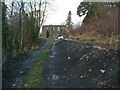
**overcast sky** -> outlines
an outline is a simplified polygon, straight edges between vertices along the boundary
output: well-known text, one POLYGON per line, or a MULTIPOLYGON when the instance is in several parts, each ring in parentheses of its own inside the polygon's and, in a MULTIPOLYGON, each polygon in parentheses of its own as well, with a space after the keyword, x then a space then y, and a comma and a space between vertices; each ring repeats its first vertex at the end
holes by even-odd
POLYGON ((50 10, 50 12, 48 16, 47 20, 45 24, 60 24, 64 23, 67 18, 68 12, 71 11, 72 13, 72 20, 74 24, 75 24, 82 21, 83 20, 83 16, 82 18, 80 17, 78 17, 77 12, 77 8, 80 3, 81 2, 84 0, 54 0, 54 3, 52 9, 54 10, 50 10))
MULTIPOLYGON (((78 17, 77 12, 77 7, 79 6, 80 2, 84 1, 82 0, 52 0, 51 4, 51 8, 50 6, 51 9, 47 9, 49 10, 47 18, 45 23, 43 24, 48 25, 53 24, 51 25, 59 24, 63 24, 67 18, 68 12, 71 11, 72 13, 72 22, 75 24, 81 23, 84 17, 78 17)), ((15 0, 5 0, 8 5, 11 1, 17 1, 15 0)), ((38 0, 32 0, 35 1, 40 1, 38 0)), ((26 1, 28 0, 24 0, 22 1, 26 1)), ((19 1, 21 0, 16 0, 19 1)))
MULTIPOLYGON (((71 11, 72 13, 72 22, 75 24, 81 23, 84 18, 84 16, 82 17, 78 17, 77 12, 77 8, 80 3, 81 2, 84 0, 52 0, 52 4, 51 6, 52 10, 49 10, 49 11, 45 24, 49 25, 50 24, 54 24, 52 25, 57 24, 63 24, 67 18, 68 12, 71 11)), ((15 0, 4 0, 8 3, 12 1, 17 1, 15 0)), ((30 1, 28 0, 22 0, 25 1, 30 1)), ((40 1, 38 0, 32 0, 35 1, 40 1)), ((105 1, 109 1, 111 0, 107 0, 105 1)), ((50 1, 51 1, 51 0, 47 0, 50 1)), ((17 0, 19 1, 21 0, 17 0)), ((89 1, 91 0, 87 0, 89 1)), ((96 0, 92 0, 94 1, 96 0)), ((112 0, 114 1, 116 0, 112 0)))
POLYGON ((85 2, 88 1, 94 2, 95 1, 95 2, 108 1, 113 1, 111 2, 115 1, 119 1, 120 0, 53 0, 54 5, 53 6, 52 8, 56 10, 49 11, 51 12, 49 15, 45 24, 60 24, 64 22, 65 22, 65 21, 67 18, 68 12, 71 11, 72 13, 72 20, 74 24, 77 24, 78 22, 82 22, 85 16, 81 17, 78 17, 77 12, 77 7, 79 6, 80 2, 85 1, 85 2))

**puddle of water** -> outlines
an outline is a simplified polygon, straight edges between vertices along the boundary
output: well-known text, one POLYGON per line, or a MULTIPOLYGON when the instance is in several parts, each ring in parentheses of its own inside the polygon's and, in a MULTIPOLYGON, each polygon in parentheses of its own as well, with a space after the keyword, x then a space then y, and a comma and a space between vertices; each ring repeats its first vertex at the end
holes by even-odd
POLYGON ((52 74, 52 80, 58 80, 59 79, 59 75, 54 74, 53 76, 52 74))
POLYGON ((16 77, 18 78, 15 78, 15 82, 11 85, 14 87, 22 87, 22 79, 20 77, 16 77))
POLYGON ((55 48, 54 44, 51 49, 53 52, 55 48))
POLYGON ((54 68, 53 64, 52 66, 50 65, 49 65, 49 68, 54 68))
POLYGON ((56 47, 54 46, 53 44, 52 48, 56 47))
POLYGON ((17 85, 15 84, 11 85, 14 87, 17 85))
POLYGON ((50 58, 54 58, 54 56, 53 55, 49 55, 50 58))
POLYGON ((55 55, 56 53, 57 52, 52 52, 52 55, 55 55))
POLYGON ((21 78, 18 77, 14 80, 17 82, 22 82, 21 78))

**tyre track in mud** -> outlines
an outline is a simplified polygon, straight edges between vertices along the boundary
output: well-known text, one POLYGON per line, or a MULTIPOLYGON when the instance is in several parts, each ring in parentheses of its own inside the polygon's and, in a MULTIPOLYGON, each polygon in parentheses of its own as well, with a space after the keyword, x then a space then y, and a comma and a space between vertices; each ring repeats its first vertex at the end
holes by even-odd
POLYGON ((39 49, 33 50, 32 50, 28 53, 26 54, 28 55, 23 55, 21 59, 19 61, 13 60, 15 61, 7 64, 8 65, 3 66, 3 71, 1 72, 3 72, 2 76, 3 74, 2 80, 3 84, 2 82, 2 88, 22 88, 26 85, 23 83, 23 80, 28 71, 29 71, 34 63, 39 57, 41 52, 47 47, 48 43, 49 42, 45 42, 43 46, 38 48, 39 49))

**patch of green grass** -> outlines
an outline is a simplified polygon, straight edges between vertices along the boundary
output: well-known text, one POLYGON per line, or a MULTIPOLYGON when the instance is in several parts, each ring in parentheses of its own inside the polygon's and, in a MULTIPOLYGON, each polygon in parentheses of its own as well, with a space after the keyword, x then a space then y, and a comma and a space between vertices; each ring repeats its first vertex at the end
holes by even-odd
POLYGON ((44 68, 43 64, 46 59, 47 59, 50 49, 52 45, 52 41, 49 41, 48 45, 45 49, 40 55, 39 59, 37 60, 30 70, 29 72, 28 70, 28 72, 24 79, 25 88, 44 88, 44 84, 43 71, 43 66, 44 68))

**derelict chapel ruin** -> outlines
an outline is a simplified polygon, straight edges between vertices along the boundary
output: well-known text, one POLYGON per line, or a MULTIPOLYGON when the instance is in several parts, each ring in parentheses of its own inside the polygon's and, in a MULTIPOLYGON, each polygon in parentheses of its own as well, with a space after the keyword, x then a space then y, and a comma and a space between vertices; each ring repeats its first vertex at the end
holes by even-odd
POLYGON ((65 38, 68 37, 68 33, 69 33, 66 28, 66 25, 45 25, 43 26, 42 27, 42 33, 44 38, 57 39, 58 36, 61 35, 65 38))

